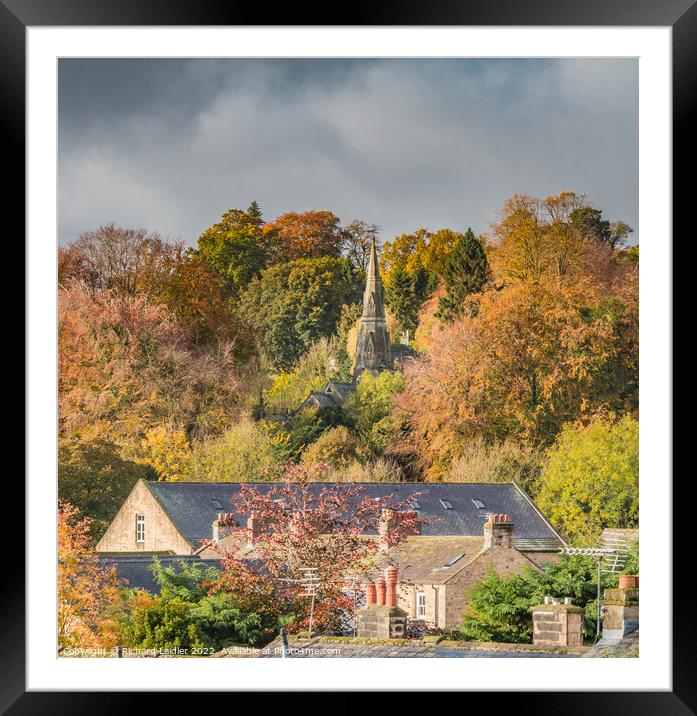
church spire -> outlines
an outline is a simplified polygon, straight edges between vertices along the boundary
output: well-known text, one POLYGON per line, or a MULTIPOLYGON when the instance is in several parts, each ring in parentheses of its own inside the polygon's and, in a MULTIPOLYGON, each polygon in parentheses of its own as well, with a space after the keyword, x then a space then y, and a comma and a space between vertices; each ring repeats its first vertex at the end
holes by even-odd
POLYGON ((354 370, 354 381, 363 370, 368 370, 376 374, 381 371, 392 368, 392 360, 389 335, 386 325, 382 283, 380 277, 376 245, 373 237, 364 294, 362 314, 356 348, 356 360, 354 370))
POLYGON ((376 244, 374 237, 372 240, 371 250, 363 301, 363 312, 362 316, 365 318, 384 318, 383 290, 379 272, 376 244))

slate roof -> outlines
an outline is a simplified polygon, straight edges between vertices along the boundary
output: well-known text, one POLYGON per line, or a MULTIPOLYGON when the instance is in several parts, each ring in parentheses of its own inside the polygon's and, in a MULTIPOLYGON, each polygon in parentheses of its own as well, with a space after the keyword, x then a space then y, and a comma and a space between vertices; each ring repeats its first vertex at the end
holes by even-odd
POLYGON ((317 406, 321 408, 333 407, 337 407, 341 404, 334 399, 334 397, 323 392, 313 391, 310 394, 301 405, 296 412, 298 412, 306 407, 313 406, 317 406))
MULTIPOLYGON (((393 505, 402 502, 415 493, 419 493, 413 506, 419 516, 427 520, 422 527, 422 536, 456 535, 482 537, 484 524, 489 513, 509 514, 515 526, 516 540, 536 541, 539 551, 549 551, 563 546, 564 542, 519 488, 513 483, 360 483, 367 495, 374 497, 392 496, 393 505), (479 500, 483 505, 482 509, 475 506, 473 500, 479 500), (447 510, 440 500, 444 500, 453 507, 447 510)), ((230 501, 240 488, 240 483, 147 482, 148 487, 183 536, 195 546, 212 536, 212 524, 218 513, 231 511, 230 501)), ((274 483, 260 483, 255 485, 262 493, 274 487, 274 483)), ((311 483, 311 490, 317 493, 329 483, 311 483)))
MULTIPOLYGON (((125 580, 130 588, 144 589, 154 594, 159 594, 160 589, 154 578, 150 568, 156 555, 150 554, 139 556, 127 555, 129 556, 102 554, 99 561, 106 566, 115 566, 118 577, 125 580)), ((202 559, 196 556, 182 555, 157 555, 157 560, 164 566, 170 567, 174 566, 179 571, 181 562, 201 564, 206 567, 213 567, 220 569, 221 560, 215 559, 202 559)))
MULTIPOLYGON (((391 548, 388 553, 391 562, 397 562, 400 570, 400 579, 404 582, 436 584, 442 584, 468 564, 479 555, 484 545, 484 538, 471 536, 422 536, 420 537, 409 537, 396 547, 391 548)), ((383 576, 377 572, 374 576, 383 576)))
POLYGON ((348 383, 329 381, 321 391, 312 391, 297 409, 293 413, 293 415, 308 407, 318 407, 322 408, 337 407, 341 407, 349 393, 355 389, 354 383, 348 383))

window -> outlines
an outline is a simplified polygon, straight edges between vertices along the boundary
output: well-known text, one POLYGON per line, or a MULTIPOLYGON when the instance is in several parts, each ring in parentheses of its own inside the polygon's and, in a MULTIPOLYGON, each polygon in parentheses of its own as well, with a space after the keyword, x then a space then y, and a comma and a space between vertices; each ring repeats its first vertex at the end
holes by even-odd
POLYGON ((419 619, 425 618, 426 614, 426 597, 425 592, 417 592, 416 599, 416 618, 419 619))
POLYGON ((220 500, 216 499, 211 499, 212 506, 216 509, 222 509, 223 506, 220 500))
POLYGON ((473 504, 474 504, 477 509, 485 509, 485 507, 484 503, 477 499, 472 499, 473 504))
POLYGON ((444 566, 446 567, 450 567, 457 563, 464 555, 464 553, 460 553, 448 561, 444 566))
POLYGON ((136 543, 145 543, 145 518, 144 514, 136 514, 136 543))
POLYGON ((419 510, 420 509, 420 505, 418 501, 414 499, 409 501, 409 505, 415 510, 419 510))
POLYGON ((440 499, 440 502, 444 508, 445 510, 453 509, 453 507, 450 501, 445 499, 440 499))

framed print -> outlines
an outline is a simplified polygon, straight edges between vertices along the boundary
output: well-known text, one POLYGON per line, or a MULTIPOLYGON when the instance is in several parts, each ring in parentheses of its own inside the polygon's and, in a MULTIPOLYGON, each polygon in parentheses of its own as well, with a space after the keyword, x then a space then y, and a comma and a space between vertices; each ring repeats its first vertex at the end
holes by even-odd
MULTIPOLYGON (((26 573, 6 579, 4 707, 8 712, 121 710, 149 691, 510 691, 537 713, 695 712, 692 597, 678 576, 690 542, 678 509, 686 485, 672 477, 672 231, 689 204, 677 173, 693 140, 696 9, 691 2, 584 7, 555 3, 478 5, 384 10, 358 6, 327 24, 259 25, 248 8, 234 16, 213 3, 173 8, 157 3, 36 3, 2 0, 3 115, 13 176, 26 176, 27 374, 26 573)), ((12 182, 8 205, 20 205, 20 182, 12 182)))

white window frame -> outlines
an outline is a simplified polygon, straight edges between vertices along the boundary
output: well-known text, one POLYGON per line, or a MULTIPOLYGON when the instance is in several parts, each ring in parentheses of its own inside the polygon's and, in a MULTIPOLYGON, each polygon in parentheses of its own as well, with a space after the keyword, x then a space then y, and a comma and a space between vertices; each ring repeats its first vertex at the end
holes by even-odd
POLYGON ((418 591, 416 594, 416 619, 424 619, 426 616, 426 593, 423 591, 418 591))
POLYGON ((143 544, 145 541, 145 515, 142 513, 138 513, 136 516, 135 528, 136 544, 143 544))

